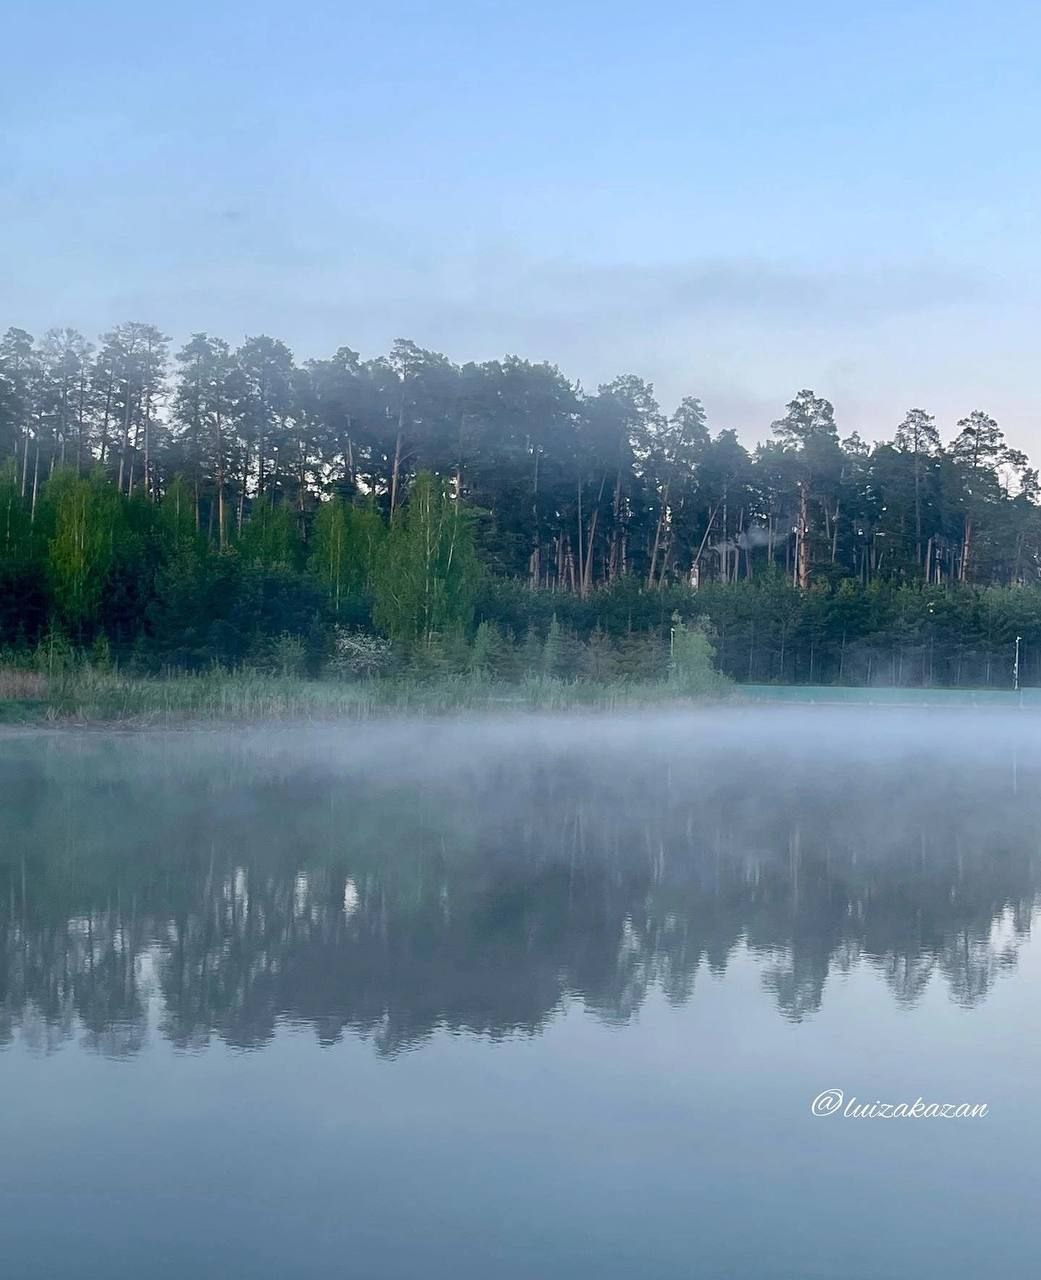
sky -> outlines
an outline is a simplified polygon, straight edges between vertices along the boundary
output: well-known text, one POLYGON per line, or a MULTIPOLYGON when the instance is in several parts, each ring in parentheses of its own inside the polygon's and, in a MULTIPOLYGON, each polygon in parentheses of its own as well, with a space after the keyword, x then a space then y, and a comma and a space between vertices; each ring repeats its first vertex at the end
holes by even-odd
POLYGON ((623 371, 649 378, 666 410, 688 393, 702 397, 714 428, 732 427, 753 444, 803 386, 833 400, 841 434, 888 438, 908 407, 927 408, 949 438, 957 419, 980 407, 996 416, 1013 444, 1041 458, 1041 384, 1035 374, 1041 321, 1041 77, 1037 72, 1041 6, 1030 4, 733 0, 729 3, 458 2, 301 3, 57 3, 13 4, 4 15, 5 70, 0 82, 0 327, 72 325, 92 336, 126 319, 156 322, 177 344, 198 329, 232 340, 264 331, 287 341, 301 360, 347 345, 371 357, 402 335, 462 362, 513 354, 554 363, 589 390, 623 371))

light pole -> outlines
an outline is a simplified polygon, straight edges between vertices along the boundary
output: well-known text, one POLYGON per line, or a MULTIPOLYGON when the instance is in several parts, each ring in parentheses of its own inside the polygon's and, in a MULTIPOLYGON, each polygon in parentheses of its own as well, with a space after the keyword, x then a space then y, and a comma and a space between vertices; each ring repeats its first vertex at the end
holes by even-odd
POLYGON ((1020 654, 1021 636, 1017 635, 1015 639, 1015 653, 1013 669, 1014 690, 1018 692, 1019 688, 1020 658, 1020 654))

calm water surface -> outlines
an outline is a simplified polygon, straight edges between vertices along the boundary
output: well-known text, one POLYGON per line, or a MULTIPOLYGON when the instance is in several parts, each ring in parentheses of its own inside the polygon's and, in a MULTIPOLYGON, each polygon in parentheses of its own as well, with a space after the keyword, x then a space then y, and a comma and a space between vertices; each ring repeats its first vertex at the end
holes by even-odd
POLYGON ((1041 717, 1037 713, 766 708, 620 718, 167 733, 13 732, 0 738, 0 1266, 4 1277, 567 1277, 923 1280, 1036 1270, 1041 1129, 1041 953, 1031 935, 1041 891, 1041 717), (982 1120, 814 1118, 811 1100, 832 1087, 862 1101, 988 1103, 982 1120))

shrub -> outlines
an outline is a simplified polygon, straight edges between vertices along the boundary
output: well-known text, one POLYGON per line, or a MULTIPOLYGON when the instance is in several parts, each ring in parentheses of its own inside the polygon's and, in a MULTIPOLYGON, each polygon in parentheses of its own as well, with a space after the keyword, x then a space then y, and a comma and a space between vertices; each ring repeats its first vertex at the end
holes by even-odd
POLYGON ((307 664, 307 646, 301 637, 288 632, 283 632, 272 641, 270 651, 270 663, 275 672, 285 677, 303 675, 307 664))
POLYGON ((362 679, 375 677, 387 672, 393 662, 390 644, 382 637, 336 625, 333 629, 332 653, 327 663, 329 673, 340 678, 362 679))
POLYGON ((672 627, 670 659, 670 680, 683 694, 702 694, 717 691, 722 687, 722 680, 714 665, 715 651, 703 626, 698 624, 689 625, 678 621, 672 627))

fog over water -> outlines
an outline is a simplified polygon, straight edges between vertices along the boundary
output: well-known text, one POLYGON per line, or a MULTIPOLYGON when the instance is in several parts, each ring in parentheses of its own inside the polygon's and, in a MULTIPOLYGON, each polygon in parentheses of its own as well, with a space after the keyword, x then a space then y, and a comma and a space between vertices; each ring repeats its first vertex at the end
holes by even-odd
POLYGON ((1031 934, 1041 896, 1039 719, 1033 711, 725 707, 715 710, 162 732, 8 731, 0 739, 0 1198, 5 1274, 36 1277, 466 1277, 752 1277, 756 1280, 959 1280, 988 1272, 996 1255, 1027 1273, 1041 1244, 1036 1215, 1041 956, 1031 934), (986 1119, 942 1122, 814 1117, 810 1101, 829 1088, 865 1101, 987 1103, 986 1119))
POLYGON ((861 965, 876 970, 897 1001, 913 1004, 931 982, 966 1006, 984 999, 998 975, 1014 967, 1038 898, 1041 796, 1033 714, 730 710, 715 712, 410 724, 369 722, 340 729, 274 726, 241 732, 13 734, 0 741, 5 804, 0 821, 0 1035, 54 1048, 75 1035, 106 1053, 133 1053, 153 1034, 193 1047, 215 1036, 240 1046, 263 1046, 281 1023, 307 1023, 324 1043, 357 1032, 384 1054, 419 1045, 439 1027, 495 1036, 536 1032, 576 999, 601 1018, 625 1023, 655 987, 677 1004, 696 1000, 700 976, 722 973, 740 951, 757 958, 765 991, 786 1019, 811 1017, 828 995, 829 978, 861 965))

